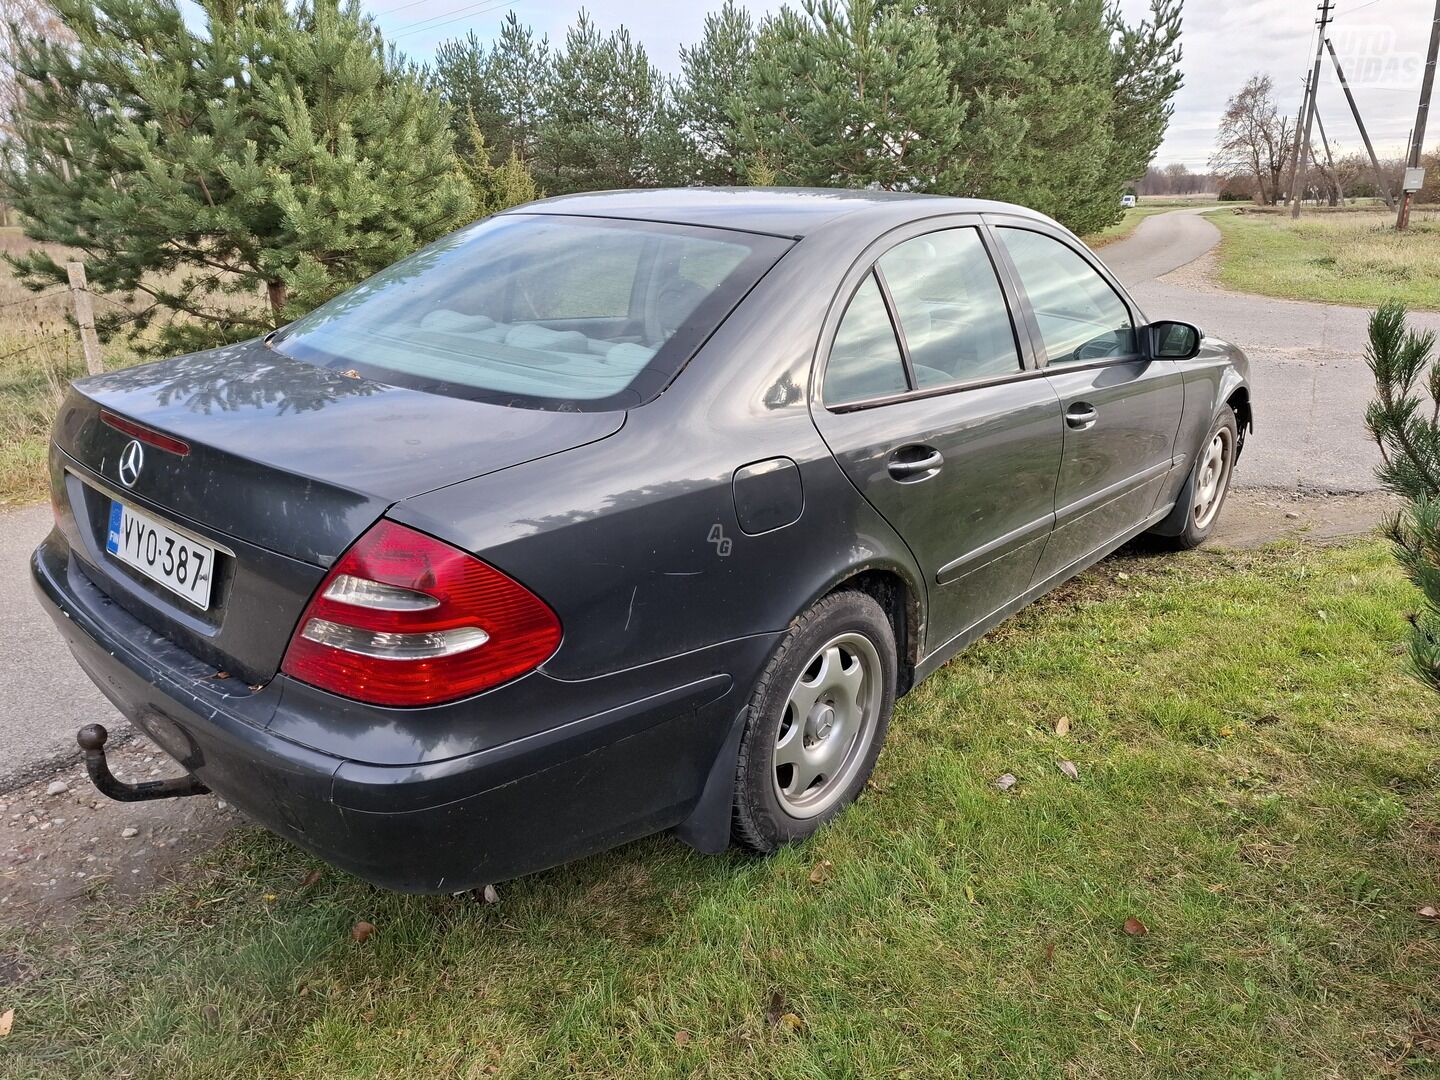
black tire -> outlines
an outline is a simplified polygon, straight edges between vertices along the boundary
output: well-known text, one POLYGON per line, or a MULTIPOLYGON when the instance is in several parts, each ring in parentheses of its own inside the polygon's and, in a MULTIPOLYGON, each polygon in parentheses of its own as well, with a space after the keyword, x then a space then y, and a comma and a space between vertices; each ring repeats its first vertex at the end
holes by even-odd
POLYGON ((1236 414, 1228 405, 1221 408, 1202 442, 1190 475, 1181 491, 1172 514, 1154 530, 1160 545, 1173 550, 1188 550, 1200 546, 1210 535, 1218 521, 1233 478, 1233 470, 1240 443, 1236 414), (1197 516, 1197 488, 1208 461, 1208 451, 1217 438, 1224 438, 1227 456, 1212 508, 1203 518, 1197 516))
MULTIPOLYGON (((746 726, 739 747, 731 836, 739 845, 764 854, 808 836, 850 804, 863 789, 881 749, 895 702, 897 661, 894 631, 880 604, 867 593, 846 590, 828 595, 796 619, 764 670, 752 694, 746 726), (791 701, 792 690, 799 690, 802 674, 818 678, 825 647, 839 650, 842 672, 847 658, 863 665, 862 680, 873 666, 879 679, 859 684, 872 706, 853 709, 850 715, 863 716, 843 763, 836 766, 830 791, 823 790, 832 780, 817 775, 813 792, 823 807, 801 814, 786 800, 808 796, 782 796, 780 778, 793 766, 775 766, 778 739, 795 723, 791 701), (874 654, 865 650, 860 639, 869 642, 874 654)), ((827 707, 823 698, 814 703, 821 717, 827 707)), ((839 721, 831 720, 834 732, 842 730, 839 721)), ((820 739, 828 738, 832 729, 826 727, 820 739)), ((795 785, 802 779, 790 772, 795 785)))

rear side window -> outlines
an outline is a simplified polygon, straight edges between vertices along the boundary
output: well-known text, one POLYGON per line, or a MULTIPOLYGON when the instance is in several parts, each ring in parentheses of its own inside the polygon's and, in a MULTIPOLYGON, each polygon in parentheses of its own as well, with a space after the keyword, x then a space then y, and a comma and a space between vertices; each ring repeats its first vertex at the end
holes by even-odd
POLYGON ((1002 226, 998 229, 1037 319, 1050 366, 1088 362, 1114 356, 1128 356, 1137 352, 1135 331, 1126 304, 1098 272, 1069 246, 1041 233, 1002 226))
POLYGON ((292 357, 424 390, 518 406, 563 410, 630 408, 654 397, 793 241, 726 230, 646 222, 516 213, 496 216, 456 232, 392 266, 284 328, 270 343, 292 357))
POLYGON ((882 295, 873 272, 867 275, 855 292, 836 332, 826 367, 822 391, 825 405, 832 406, 904 392, 908 389, 902 354, 882 295))
POLYGON ((1021 365, 1008 310, 994 267, 975 228, 955 228, 917 237, 895 246, 878 261, 894 303, 919 389, 1019 372, 1021 365))

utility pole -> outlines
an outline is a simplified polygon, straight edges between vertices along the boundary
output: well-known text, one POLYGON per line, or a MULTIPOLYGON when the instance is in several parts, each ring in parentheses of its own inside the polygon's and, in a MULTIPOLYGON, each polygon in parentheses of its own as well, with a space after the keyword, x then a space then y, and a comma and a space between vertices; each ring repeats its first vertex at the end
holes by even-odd
MULTIPOLYGON (((1296 115, 1294 127, 1294 144, 1292 148, 1291 159, 1292 165, 1289 189, 1289 200, 1293 200, 1300 160, 1302 127, 1302 118, 1308 109, 1310 94, 1310 82, 1308 78, 1303 81, 1302 101, 1296 115)), ((1277 203, 1280 195, 1277 190, 1277 203)))
POLYGON ((1323 120, 1317 108, 1315 116, 1316 124, 1319 132, 1327 163, 1330 178, 1334 183, 1338 199, 1338 205, 1343 208, 1345 204, 1345 198, 1341 181, 1338 173, 1335 168, 1334 161, 1323 124, 1323 120))
MULTIPOLYGON (((1438 51, 1440 51, 1440 0, 1437 0, 1434 18, 1432 24, 1426 64, 1423 76, 1420 97, 1407 160, 1407 168, 1419 168, 1430 99, 1434 78, 1438 51)), ((1397 230, 1404 230, 1408 225, 1412 191, 1402 190, 1396 224, 1397 230)))
MULTIPOLYGON (((1330 0, 1321 0, 1318 10, 1320 14, 1315 56, 1309 83, 1310 87, 1305 113, 1303 137, 1304 152, 1296 158, 1296 167, 1293 173, 1290 196, 1292 218, 1298 218, 1300 209, 1296 194, 1302 170, 1308 171, 1311 131, 1315 110, 1322 56, 1323 45, 1332 7, 1330 0)), ((1440 13, 1440 0, 1437 0, 1437 13, 1440 13)))
POLYGON ((1388 208, 1395 209, 1395 203, 1382 172, 1370 138, 1362 120, 1358 107, 1332 44, 1326 37, 1325 44, 1331 58, 1341 87, 1344 93, 1360 133, 1374 172, 1377 186, 1388 208))

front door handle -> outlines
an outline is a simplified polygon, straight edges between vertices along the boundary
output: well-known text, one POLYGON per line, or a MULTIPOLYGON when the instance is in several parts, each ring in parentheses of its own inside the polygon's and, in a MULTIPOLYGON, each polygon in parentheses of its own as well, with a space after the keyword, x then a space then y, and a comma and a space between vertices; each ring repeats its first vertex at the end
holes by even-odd
POLYGON ((925 479, 939 471, 944 461, 942 453, 933 447, 922 445, 907 445, 892 452, 887 463, 887 469, 892 478, 904 482, 925 479))
POLYGON ((1098 419, 1098 413, 1094 406, 1084 402, 1076 402, 1069 407, 1064 415, 1067 425, 1073 429, 1084 430, 1094 426, 1098 419))

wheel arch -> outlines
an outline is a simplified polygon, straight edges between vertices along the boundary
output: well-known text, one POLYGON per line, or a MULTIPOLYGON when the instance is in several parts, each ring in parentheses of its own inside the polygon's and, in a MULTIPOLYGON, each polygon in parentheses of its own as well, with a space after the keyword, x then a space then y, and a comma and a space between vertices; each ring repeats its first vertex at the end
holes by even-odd
POLYGON ((875 599, 889 619, 895 638, 898 663, 896 693, 897 698, 912 689, 923 633, 923 606, 911 582, 895 568, 884 566, 869 566, 856 569, 839 579, 816 600, 836 592, 850 590, 863 592, 875 599))
POLYGON ((1235 456, 1237 461, 1243 449, 1247 434, 1253 431, 1254 425, 1249 386, 1242 383, 1229 389, 1225 402, 1235 413, 1237 422, 1237 443, 1235 456))

